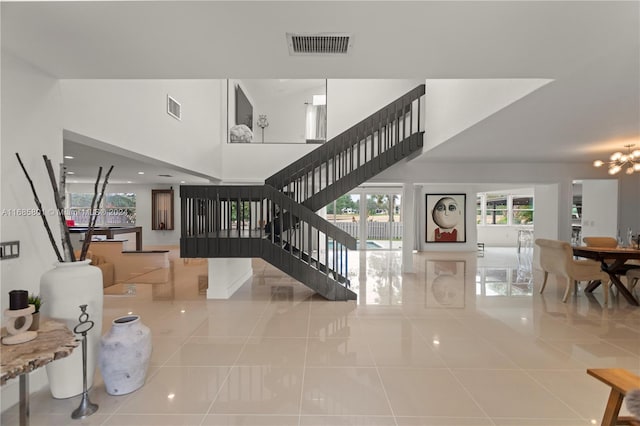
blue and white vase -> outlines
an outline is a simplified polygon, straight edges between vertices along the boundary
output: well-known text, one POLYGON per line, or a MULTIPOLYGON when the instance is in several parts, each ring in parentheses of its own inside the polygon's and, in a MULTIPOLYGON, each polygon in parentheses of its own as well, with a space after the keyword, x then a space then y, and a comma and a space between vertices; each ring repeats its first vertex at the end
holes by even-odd
POLYGON ((151 332, 149 328, 142 323, 138 315, 129 315, 114 319, 111 328, 101 339, 99 357, 99 366, 105 385, 107 393, 111 395, 122 395, 130 393, 138 389, 144 385, 152 350, 151 332))

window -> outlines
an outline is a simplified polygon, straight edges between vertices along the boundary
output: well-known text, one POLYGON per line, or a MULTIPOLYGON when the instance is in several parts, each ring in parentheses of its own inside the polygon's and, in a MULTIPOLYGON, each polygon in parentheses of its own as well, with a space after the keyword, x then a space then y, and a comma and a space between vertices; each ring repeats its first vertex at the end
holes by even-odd
MULTIPOLYGON (((134 225, 136 220, 136 193, 107 193, 102 201, 102 208, 95 213, 98 215, 96 222, 96 226, 125 225, 134 225)), ((93 193, 69 193, 67 197, 68 206, 68 210, 66 215, 67 219, 73 220, 76 225, 88 225, 91 214, 91 205, 94 195, 93 193)))
POLYGON ((476 210, 476 223, 479 225, 532 225, 534 222, 534 196, 480 193, 477 197, 476 210))
POLYGON ((533 197, 525 197, 513 196, 512 201, 512 224, 516 225, 520 224, 524 225, 533 223, 533 197))
POLYGON ((508 206, 507 201, 508 197, 505 195, 492 195, 488 194, 486 197, 486 203, 485 224, 508 224, 508 206))
POLYGON ((476 215, 476 224, 483 224, 483 216, 484 218, 483 210, 485 194, 480 194, 477 196, 476 215))

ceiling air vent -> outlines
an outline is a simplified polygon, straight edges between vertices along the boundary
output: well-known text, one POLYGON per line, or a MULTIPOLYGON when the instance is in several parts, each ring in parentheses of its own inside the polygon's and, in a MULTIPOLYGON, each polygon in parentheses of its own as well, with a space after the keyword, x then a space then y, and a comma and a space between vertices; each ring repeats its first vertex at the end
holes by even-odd
POLYGON ((287 39, 290 55, 311 55, 315 56, 336 55, 345 55, 349 53, 353 38, 350 34, 340 33, 320 33, 316 34, 298 33, 287 33, 287 39))
POLYGON ((160 174, 157 176, 161 177, 165 177, 169 178, 174 176, 167 174, 160 174))
POLYGON ((181 120, 181 105, 175 99, 168 95, 167 96, 167 110, 168 114, 179 120, 181 120))

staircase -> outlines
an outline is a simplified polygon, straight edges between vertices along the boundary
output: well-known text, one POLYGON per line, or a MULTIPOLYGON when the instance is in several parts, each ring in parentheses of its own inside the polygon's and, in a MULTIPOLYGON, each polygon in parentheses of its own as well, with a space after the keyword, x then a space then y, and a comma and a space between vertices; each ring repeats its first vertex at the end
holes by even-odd
POLYGON ((423 143, 423 132, 420 126, 420 101, 425 93, 425 85, 420 85, 401 97, 267 179, 264 186, 181 186, 181 257, 260 257, 312 289, 329 300, 354 300, 358 297, 350 288, 348 277, 348 250, 356 250, 356 239, 316 214, 315 212, 392 165, 420 153, 423 143))

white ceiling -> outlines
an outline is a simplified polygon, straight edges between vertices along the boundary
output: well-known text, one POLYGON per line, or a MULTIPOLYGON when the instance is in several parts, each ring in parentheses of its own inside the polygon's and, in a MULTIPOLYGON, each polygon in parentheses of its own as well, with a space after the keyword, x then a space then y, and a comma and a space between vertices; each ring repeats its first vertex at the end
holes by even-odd
POLYGON ((66 132, 63 147, 64 163, 67 169, 67 183, 95 183, 99 168, 102 167, 103 178, 112 164, 114 168, 109 178, 109 184, 126 184, 130 183, 143 184, 208 184, 209 180, 192 174, 187 171, 181 171, 170 165, 160 163, 152 159, 133 155, 124 155, 107 151, 90 145, 74 142, 66 132), (65 158, 70 156, 74 158, 65 158))
POLYGON ((640 2, 634 1, 372 1, 267 1, 17 2, 2 2, 2 47, 60 78, 400 78, 435 79, 536 78, 555 79, 539 90, 460 133, 423 156, 423 161, 478 161, 589 161, 621 148, 626 143, 640 143, 640 2), (344 57, 289 56, 285 32, 329 32, 333 31, 353 34, 352 52, 344 57))

